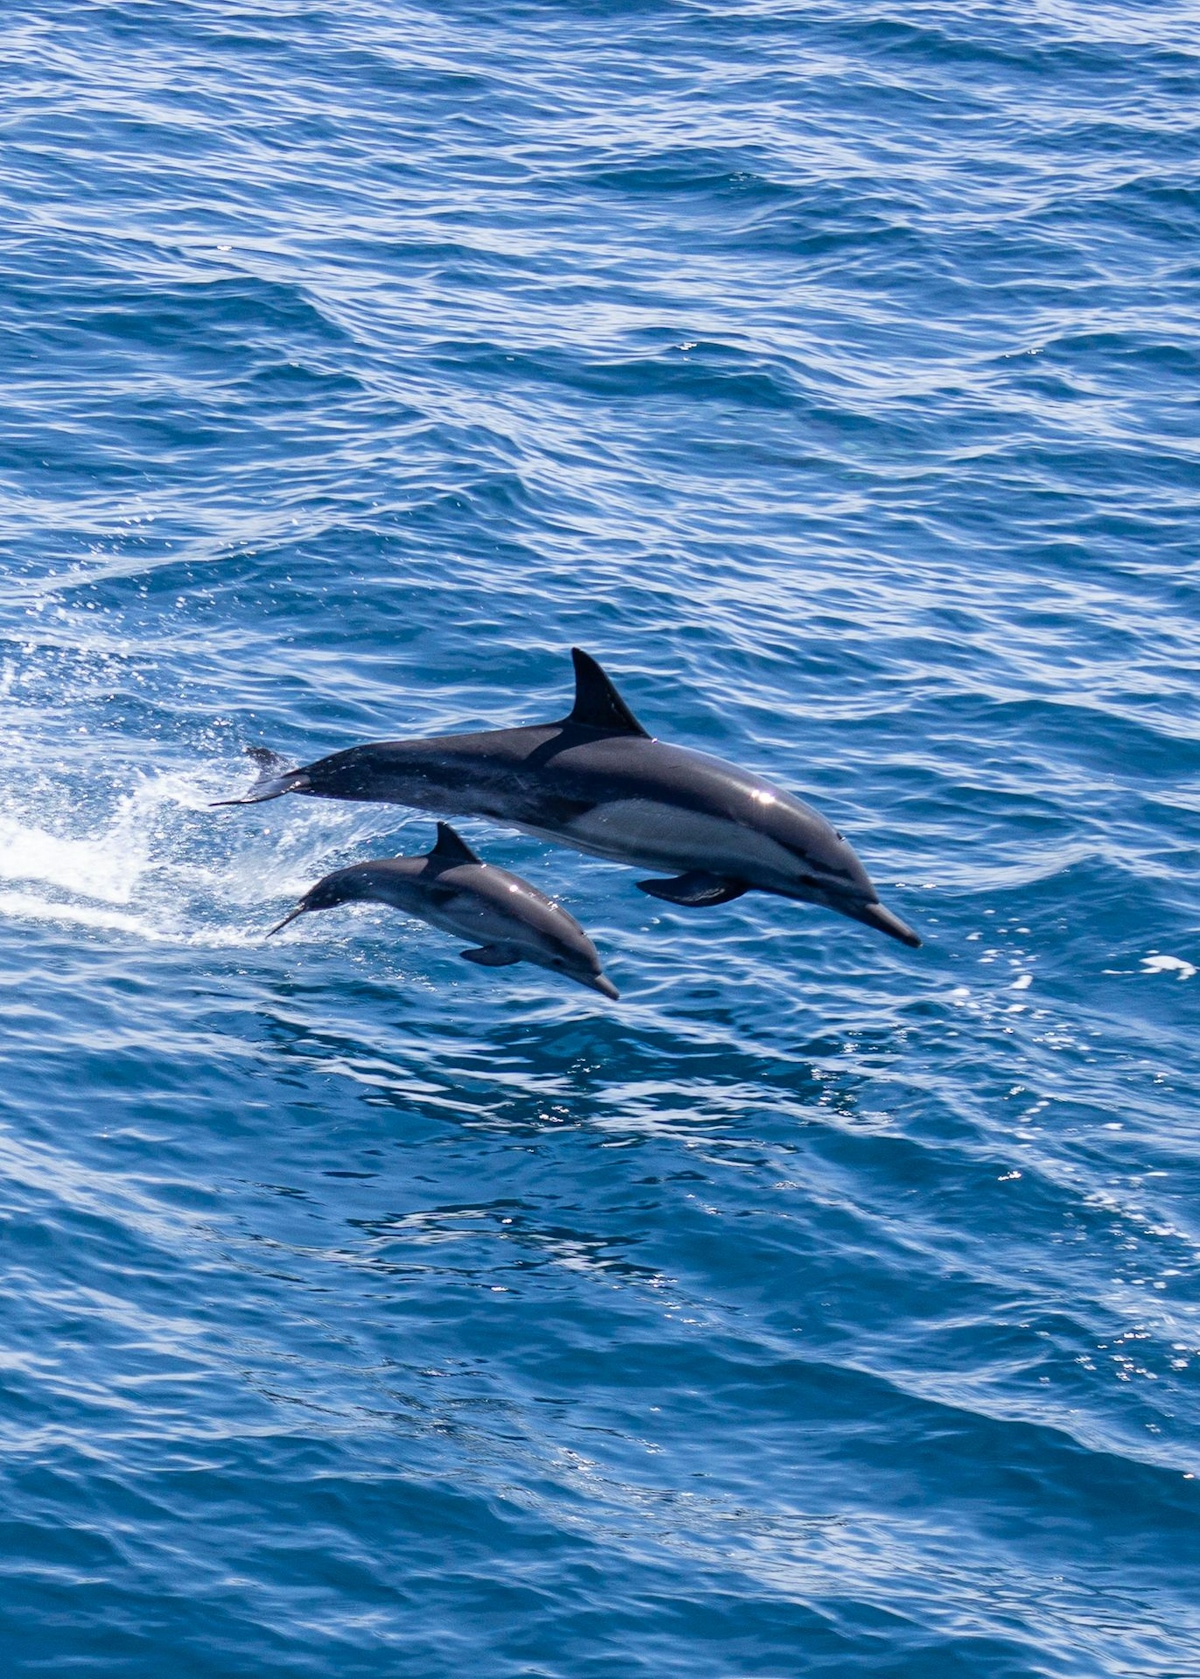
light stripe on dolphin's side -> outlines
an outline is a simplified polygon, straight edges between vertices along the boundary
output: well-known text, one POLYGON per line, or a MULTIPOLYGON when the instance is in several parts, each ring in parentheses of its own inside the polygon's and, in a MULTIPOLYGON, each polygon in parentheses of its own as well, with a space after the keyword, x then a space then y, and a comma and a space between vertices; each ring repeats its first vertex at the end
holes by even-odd
POLYGON ((262 748, 253 751, 261 773, 247 795, 223 803, 252 803, 290 794, 372 802, 392 802, 445 815, 483 816, 560 845, 613 861, 657 870, 671 877, 637 882, 642 891, 688 908, 719 904, 752 889, 823 905, 915 948, 919 936, 883 905, 855 852, 816 810, 783 790, 725 761, 650 738, 599 665, 583 651, 573 648, 577 692, 571 713, 558 722, 519 728, 378 743, 351 748, 297 769, 262 748))
POLYGON ((294 910, 270 930, 273 935, 305 913, 359 901, 381 901, 457 936, 482 942, 460 953, 464 959, 482 966, 502 967, 525 961, 547 968, 616 1000, 618 993, 603 971, 597 951, 583 929, 564 909, 515 874, 483 862, 448 824, 438 823, 437 843, 426 856, 378 859, 334 871, 313 886, 294 910))

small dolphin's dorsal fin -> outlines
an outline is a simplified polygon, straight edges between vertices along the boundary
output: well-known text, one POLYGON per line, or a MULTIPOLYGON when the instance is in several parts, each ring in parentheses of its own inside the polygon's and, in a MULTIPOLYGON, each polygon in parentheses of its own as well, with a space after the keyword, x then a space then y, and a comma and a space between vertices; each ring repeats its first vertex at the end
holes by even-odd
POLYGON ((649 738, 648 733, 636 719, 602 668, 590 655, 578 648, 571 648, 576 680, 576 691, 573 709, 564 722, 605 732, 634 735, 649 738))
POLYGON ((436 843, 428 855, 439 862, 463 864, 467 863, 480 864, 481 860, 471 849, 454 828, 444 822, 438 822, 436 843))

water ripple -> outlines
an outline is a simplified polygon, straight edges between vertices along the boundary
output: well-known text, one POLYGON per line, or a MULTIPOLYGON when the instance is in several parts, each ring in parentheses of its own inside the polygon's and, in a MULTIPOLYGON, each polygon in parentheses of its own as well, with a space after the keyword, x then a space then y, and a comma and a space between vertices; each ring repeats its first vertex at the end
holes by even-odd
POLYGON ((0 151, 0 781, 0 1220, 6 1255, 0 1629, 12 1672, 177 1673, 607 1675, 1180 1676, 1200 1672, 1190 1556, 1197 1525, 1197 787, 1194 375, 1199 364, 1193 122, 1200 76, 1192 6, 787 6, 774 0, 491 8, 151 0, 138 9, 52 0, 0 24, 6 143, 0 151), (217 812, 258 744, 308 759, 359 740, 536 721, 565 710, 572 642, 601 656, 656 734, 739 760, 821 806, 926 943, 907 953, 814 908, 751 896, 702 917, 644 899, 628 872, 471 821, 470 841, 562 899, 593 933, 623 1000, 605 1007, 533 970, 470 972, 444 936, 375 907, 318 917, 286 941, 265 930, 325 870, 429 843, 420 813, 299 801, 217 812))

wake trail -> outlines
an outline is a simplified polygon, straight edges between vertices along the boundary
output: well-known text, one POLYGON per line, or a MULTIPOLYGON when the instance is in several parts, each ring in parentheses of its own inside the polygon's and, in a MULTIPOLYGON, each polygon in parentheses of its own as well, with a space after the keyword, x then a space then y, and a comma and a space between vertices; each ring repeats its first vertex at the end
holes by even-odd
POLYGON ((323 807, 268 825, 220 818, 211 809, 213 792, 228 780, 217 766, 150 775, 95 820, 95 799, 72 797, 68 788, 41 788, 9 802, 0 819, 0 915, 11 921, 33 921, 130 937, 150 943, 220 948, 258 945, 275 916, 271 911, 282 899, 293 901, 354 843, 359 844, 371 818, 323 807))

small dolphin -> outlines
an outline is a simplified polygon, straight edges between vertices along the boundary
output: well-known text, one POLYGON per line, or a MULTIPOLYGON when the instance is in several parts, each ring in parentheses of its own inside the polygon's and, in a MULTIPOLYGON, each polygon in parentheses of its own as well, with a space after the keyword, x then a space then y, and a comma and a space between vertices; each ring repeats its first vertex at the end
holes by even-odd
POLYGON ((914 931, 883 905, 853 849, 815 809, 775 786, 720 759, 650 738, 595 660, 575 647, 576 694, 572 712, 560 721, 527 727, 355 746, 295 770, 274 753, 251 749, 261 773, 247 794, 223 804, 250 804, 292 793, 357 801, 391 802, 443 814, 486 817, 565 847, 621 863, 672 872, 672 878, 638 881, 640 890, 677 905, 699 907, 722 904, 752 889, 825 906, 916 948, 922 942, 914 931))
POLYGON ((331 908, 350 901, 379 900, 457 936, 486 941, 460 953, 464 959, 483 966, 502 967, 525 961, 559 972, 615 1001, 620 993, 603 972, 597 951, 581 927, 567 912, 527 882, 501 868, 483 863, 450 825, 438 823, 436 844, 426 856, 389 858, 357 864, 330 873, 313 886, 294 910, 269 931, 272 935, 306 912, 331 908))

